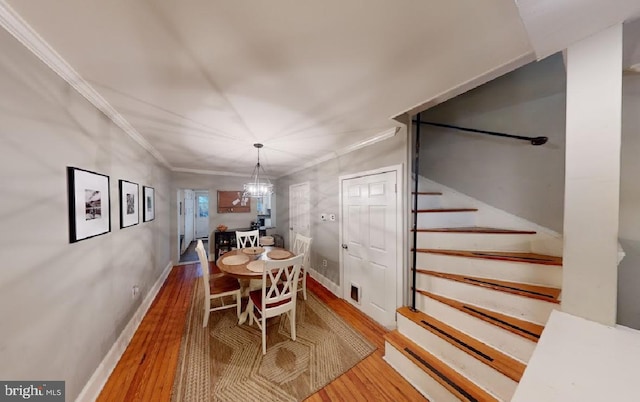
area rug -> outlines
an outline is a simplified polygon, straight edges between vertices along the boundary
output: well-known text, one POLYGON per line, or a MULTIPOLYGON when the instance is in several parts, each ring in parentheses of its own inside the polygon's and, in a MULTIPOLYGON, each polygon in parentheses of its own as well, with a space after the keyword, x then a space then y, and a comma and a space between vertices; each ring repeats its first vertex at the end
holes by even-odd
POLYGON ((172 402, 213 401, 300 401, 314 393, 351 368, 374 351, 375 347, 310 292, 306 301, 299 294, 296 308, 297 340, 291 341, 289 319, 284 315, 270 319, 267 323, 267 353, 263 357, 261 343, 261 333, 256 325, 238 325, 234 308, 211 313, 208 328, 202 328, 202 281, 197 280, 183 335, 177 371, 172 393, 172 402))

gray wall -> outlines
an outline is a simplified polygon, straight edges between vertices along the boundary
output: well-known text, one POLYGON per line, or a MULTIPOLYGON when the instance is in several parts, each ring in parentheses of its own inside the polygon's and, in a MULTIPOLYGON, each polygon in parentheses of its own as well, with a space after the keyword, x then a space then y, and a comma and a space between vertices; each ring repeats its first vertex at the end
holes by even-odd
MULTIPOLYGON (((565 73, 561 56, 555 55, 537 63, 533 63, 423 113, 422 119, 444 123, 531 136, 548 136, 549 143, 540 147, 533 147, 522 143, 474 134, 436 128, 422 128, 421 174, 499 208, 559 232, 563 231, 565 93, 565 73)), ((625 75, 623 79, 623 98, 619 240, 626 254, 619 266, 617 323, 640 330, 640 185, 638 179, 640 175, 640 75, 625 75)))
POLYGON ((640 330, 640 165, 640 75, 629 75, 623 77, 623 100, 622 131, 621 164, 619 240, 626 254, 619 266, 618 289, 618 304, 617 323, 640 330))
POLYGON ((421 136, 420 174, 424 176, 503 210, 559 232, 563 227, 565 124, 565 72, 561 55, 554 55, 542 61, 530 64, 422 113, 421 120, 527 136, 546 136, 550 138, 547 144, 535 147, 525 142, 448 129, 421 125, 421 136))
MULTIPOLYGON (((255 221, 257 217, 257 204, 255 199, 251 200, 251 213, 217 213, 217 190, 225 191, 242 190, 243 186, 249 178, 230 176, 208 175, 191 173, 173 172, 172 177, 171 202, 171 230, 170 234, 172 247, 171 249, 172 261, 179 261, 178 242, 178 212, 177 195, 179 189, 209 190, 209 209, 210 213, 209 228, 210 232, 215 231, 218 225, 223 224, 231 228, 248 228, 251 221, 255 221)), ((213 245, 211 241, 210 246, 211 252, 213 249, 213 245)))
POLYGON ((120 130, 61 79, 4 31, 0 30, 0 172, 2 187, 0 202, 0 260, 4 263, 0 273, 0 378, 4 380, 66 380, 67 400, 74 400, 117 339, 149 290, 169 263, 169 172, 127 135, 120 130), (66 166, 75 166, 110 176, 111 233, 69 244, 66 166), (154 221, 119 230, 118 179, 124 179, 155 188, 156 208, 154 221), (135 284, 142 290, 136 298, 132 298, 132 288, 135 284))
POLYGON ((313 240, 311 255, 311 267, 337 285, 340 284, 339 250, 339 222, 340 218, 339 197, 339 176, 370 170, 392 165, 403 164, 406 171, 407 148, 406 131, 403 127, 394 137, 319 164, 306 169, 278 179, 276 185, 278 200, 277 204, 278 228, 277 232, 285 237, 285 244, 290 244, 288 229, 289 225, 289 186, 295 184, 306 182, 310 182, 311 194, 310 230, 313 240), (320 221, 320 213, 335 213, 337 217, 336 221, 320 221), (327 267, 322 266, 322 259, 327 259, 327 267))

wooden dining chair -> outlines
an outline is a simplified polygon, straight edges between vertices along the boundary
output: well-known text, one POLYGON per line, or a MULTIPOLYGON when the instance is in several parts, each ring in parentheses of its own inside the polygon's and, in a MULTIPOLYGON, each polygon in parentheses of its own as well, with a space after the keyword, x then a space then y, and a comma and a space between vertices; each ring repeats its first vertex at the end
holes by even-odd
POLYGON ((249 294, 249 325, 253 325, 254 319, 262 333, 262 347, 263 355, 266 354, 266 341, 267 319, 286 313, 290 321, 291 331, 291 339, 296 341, 296 327, 295 320, 296 296, 299 276, 303 258, 302 254, 288 259, 280 260, 266 260, 262 278, 262 289, 252 290, 249 294))
POLYGON ((312 241, 311 237, 304 236, 300 234, 296 234, 292 252, 297 255, 303 255, 303 259, 301 271, 299 277, 298 291, 302 291, 303 293, 304 300, 307 300, 307 288, 306 283, 307 271, 310 266, 310 249, 312 241))
POLYGON ((202 275, 204 287, 204 310, 203 327, 207 327, 210 312, 236 307, 238 319, 241 313, 241 287, 237 279, 223 274, 218 274, 214 277, 209 274, 209 263, 202 241, 198 239, 196 249, 202 269, 202 275), (229 304, 225 304, 225 298, 230 296, 235 297, 235 303, 229 304), (215 299, 219 299, 221 305, 212 308, 212 303, 215 299))
POLYGON ((251 231, 236 231, 236 236, 237 248, 258 247, 259 243, 259 230, 253 230, 251 231))

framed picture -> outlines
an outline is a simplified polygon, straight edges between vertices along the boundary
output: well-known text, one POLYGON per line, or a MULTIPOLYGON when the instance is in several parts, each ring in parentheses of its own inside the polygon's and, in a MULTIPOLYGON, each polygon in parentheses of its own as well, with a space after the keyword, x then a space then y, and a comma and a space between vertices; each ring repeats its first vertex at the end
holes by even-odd
POLYGON ((73 167, 67 167, 70 242, 72 243, 110 232, 111 228, 110 213, 110 192, 109 177, 105 175, 73 167))
POLYGON ((139 188, 138 184, 119 179, 120 210, 120 228, 124 228, 139 224, 139 188))
POLYGON ((143 186, 143 221, 146 222, 154 220, 155 216, 155 203, 154 188, 146 186, 143 186))
POLYGON ((247 197, 242 196, 243 191, 217 191, 217 209, 218 213, 247 213, 251 212, 251 199, 247 197))

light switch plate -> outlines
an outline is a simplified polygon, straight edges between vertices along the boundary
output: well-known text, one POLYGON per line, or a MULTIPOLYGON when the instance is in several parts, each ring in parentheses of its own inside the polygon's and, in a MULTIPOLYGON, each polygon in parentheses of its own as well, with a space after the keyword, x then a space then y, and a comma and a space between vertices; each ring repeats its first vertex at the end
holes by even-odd
POLYGON ((322 221, 326 221, 327 219, 327 215, 323 213, 323 214, 320 215, 320 220, 322 221))

